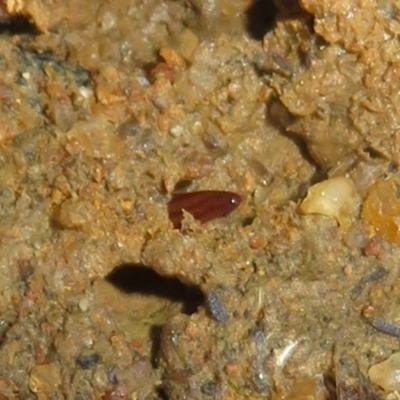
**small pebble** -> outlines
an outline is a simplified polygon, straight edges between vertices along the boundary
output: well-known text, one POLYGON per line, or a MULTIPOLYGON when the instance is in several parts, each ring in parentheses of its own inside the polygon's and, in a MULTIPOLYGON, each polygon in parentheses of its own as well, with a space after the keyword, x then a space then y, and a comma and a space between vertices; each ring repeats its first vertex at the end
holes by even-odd
POLYGON ((237 376, 241 374, 239 373, 242 373, 240 365, 237 361, 230 361, 225 365, 224 369, 225 373, 229 376, 237 376))
POLYGON ((226 321, 228 317, 224 306, 220 298, 214 290, 210 290, 207 294, 207 304, 211 314, 218 322, 222 323, 226 321))
POLYGON ((89 306, 89 302, 87 298, 82 298, 79 302, 78 304, 79 308, 82 312, 86 312, 88 310, 89 306))
POLYGON ((214 396, 215 393, 218 387, 216 382, 212 381, 209 381, 209 382, 204 383, 201 388, 201 391, 204 395, 209 396, 214 396))
POLYGON ((372 382, 380 387, 387 392, 388 391, 400 391, 400 353, 394 353, 387 359, 380 363, 371 366, 368 372, 370 378, 372 382))
POLYGON ((32 392, 39 394, 54 394, 57 390, 57 389, 61 384, 61 376, 59 368, 52 364, 44 364, 42 365, 37 365, 32 368, 30 372, 29 379, 29 387, 32 392))
POLYGON ((368 244, 363 250, 364 254, 368 257, 374 256, 379 258, 383 256, 384 254, 384 249, 382 244, 380 240, 376 238, 372 238, 370 242, 368 244))
POLYGON ((400 326, 392 323, 382 318, 371 318, 368 322, 378 331, 385 334, 399 338, 400 338, 400 326))
POLYGON ((93 354, 86 355, 82 355, 77 358, 76 361, 79 367, 85 370, 91 369, 97 365, 100 362, 101 358, 97 353, 93 353, 93 354))

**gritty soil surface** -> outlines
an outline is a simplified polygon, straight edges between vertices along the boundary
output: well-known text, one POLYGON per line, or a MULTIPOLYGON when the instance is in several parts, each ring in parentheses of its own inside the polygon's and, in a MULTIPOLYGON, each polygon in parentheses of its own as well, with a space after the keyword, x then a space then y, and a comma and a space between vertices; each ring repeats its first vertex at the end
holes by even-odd
POLYGON ((399 350, 400 322, 400 175, 398 171, 400 148, 400 6, 395 0, 380 4, 371 0, 202 1, 116 0, 107 3, 90 0, 5 0, 0 5, 0 399, 142 399, 274 399, 394 399, 400 391, 399 365, 390 364, 382 379, 370 370, 399 350), (168 205, 176 192, 231 191, 242 200, 237 210, 203 224, 187 211, 178 230, 169 217, 168 205))

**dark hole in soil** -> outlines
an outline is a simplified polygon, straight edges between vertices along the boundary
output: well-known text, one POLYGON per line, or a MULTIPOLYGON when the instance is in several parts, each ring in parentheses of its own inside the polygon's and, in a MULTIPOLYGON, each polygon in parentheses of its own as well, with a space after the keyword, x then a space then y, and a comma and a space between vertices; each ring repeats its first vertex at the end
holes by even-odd
POLYGON ((123 264, 114 269, 107 277, 107 280, 126 293, 136 293, 154 295, 176 302, 183 303, 182 312, 189 315, 195 312, 200 305, 204 303, 204 296, 200 289, 194 286, 185 285, 176 278, 167 278, 159 275, 147 267, 141 264, 123 264))
POLYGON ((254 0, 252 6, 248 9, 247 14, 247 31, 254 39, 258 40, 262 40, 265 34, 272 28, 276 13, 276 10, 272 0, 254 0))
POLYGON ((162 326, 163 325, 153 325, 150 332, 150 336, 153 344, 151 350, 151 355, 150 357, 153 368, 157 368, 159 363, 158 356, 161 344, 162 326))
POLYGON ((254 221, 255 217, 255 215, 253 215, 245 217, 242 221, 242 227, 250 226, 254 221))
POLYGON ((163 389, 164 388, 160 388, 158 391, 158 398, 157 396, 156 400, 168 400, 168 396, 167 395, 163 389))
POLYGON ((11 35, 19 35, 25 34, 32 35, 37 35, 38 31, 34 24, 27 18, 22 16, 8 16, 0 15, 0 33, 7 33, 11 35))
MULTIPOLYGON (((118 288, 126 293, 136 293, 144 295, 155 295, 161 298, 167 299, 173 302, 182 303, 182 312, 189 315, 195 312, 200 305, 205 302, 203 293, 197 287, 185 285, 176 278, 167 278, 159 275, 147 267, 141 264, 123 264, 114 269, 107 277, 107 280, 118 288)), ((154 325, 151 329, 150 334, 152 345, 150 358, 154 368, 159 364, 157 357, 159 352, 161 340, 162 329, 162 325, 154 325)), ((160 390, 160 399, 166 399, 165 394, 160 390)))
MULTIPOLYGON (((200 289, 194 286, 185 285, 176 278, 167 278, 159 275, 147 267, 141 264, 123 264, 114 269, 106 278, 112 284, 125 293, 136 293, 144 295, 154 295, 175 302, 182 304, 182 312, 189 315, 197 311, 198 307, 205 302, 204 296, 200 289)), ((160 346, 162 329, 162 325, 154 325, 151 329, 150 334, 152 342, 151 357, 151 361, 154 367, 157 367, 158 362, 157 357, 160 346)))

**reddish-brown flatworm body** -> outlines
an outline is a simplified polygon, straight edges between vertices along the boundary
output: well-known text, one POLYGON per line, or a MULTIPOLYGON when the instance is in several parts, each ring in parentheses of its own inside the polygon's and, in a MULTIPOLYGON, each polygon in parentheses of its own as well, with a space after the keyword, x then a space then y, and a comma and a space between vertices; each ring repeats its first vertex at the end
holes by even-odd
POLYGON ((217 191, 212 190, 208 191, 202 191, 186 193, 180 193, 174 194, 168 205, 168 209, 169 217, 175 228, 180 228, 183 217, 183 210, 189 212, 197 220, 203 223, 225 216, 237 208, 240 204, 242 200, 238 194, 227 191, 217 191))

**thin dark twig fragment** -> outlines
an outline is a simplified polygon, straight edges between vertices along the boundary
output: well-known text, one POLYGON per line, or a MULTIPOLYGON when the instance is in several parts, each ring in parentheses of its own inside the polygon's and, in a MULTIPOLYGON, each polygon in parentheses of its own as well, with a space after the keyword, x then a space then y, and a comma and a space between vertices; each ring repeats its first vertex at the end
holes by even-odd
POLYGON ((388 275, 388 271, 382 267, 381 267, 362 278, 359 282, 353 289, 351 293, 351 296, 352 300, 353 300, 359 296, 366 285, 380 280, 386 276, 388 275))

